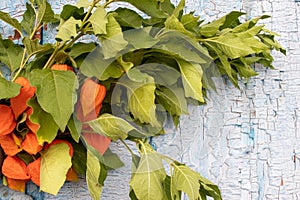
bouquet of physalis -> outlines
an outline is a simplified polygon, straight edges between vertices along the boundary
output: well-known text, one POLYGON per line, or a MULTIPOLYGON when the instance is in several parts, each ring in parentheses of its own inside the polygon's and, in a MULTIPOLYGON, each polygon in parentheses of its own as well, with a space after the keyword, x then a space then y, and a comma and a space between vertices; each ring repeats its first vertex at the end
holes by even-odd
POLYGON ((215 90, 214 77, 226 75, 237 88, 241 79, 246 80, 257 74, 251 66, 256 63, 272 68, 272 49, 286 53, 275 39, 276 34, 256 22, 269 16, 261 16, 245 22, 240 21, 241 12, 233 12, 210 23, 204 24, 192 13, 184 13, 185 1, 181 0, 176 7, 168 0, 81 0, 75 5, 65 5, 60 13, 54 14, 50 4, 45 0, 31 0, 25 5, 26 9, 21 20, 15 19, 7 13, 0 11, 0 19, 12 27, 15 33, 14 37, 0 36, 0 120, 1 170, 3 183, 12 189, 25 192, 26 182, 30 181, 38 186, 40 191, 56 195, 66 181, 78 181, 78 175, 85 177, 92 199, 99 199, 104 185, 108 170, 113 170, 124 166, 120 153, 116 149, 108 147, 117 142, 129 151, 132 158, 132 166, 127 170, 131 175, 129 195, 131 199, 147 200, 152 199, 180 199, 186 194, 190 200, 203 199, 209 196, 215 199, 221 199, 220 191, 217 186, 186 165, 156 151, 149 139, 166 133, 164 127, 172 122, 177 128, 180 116, 188 113, 188 104, 205 105, 207 90, 215 90), (37 35, 48 23, 57 30, 53 43, 45 43, 37 35), (118 2, 123 2, 123 6, 119 6, 118 2), (124 3, 133 5, 124 7, 124 3))

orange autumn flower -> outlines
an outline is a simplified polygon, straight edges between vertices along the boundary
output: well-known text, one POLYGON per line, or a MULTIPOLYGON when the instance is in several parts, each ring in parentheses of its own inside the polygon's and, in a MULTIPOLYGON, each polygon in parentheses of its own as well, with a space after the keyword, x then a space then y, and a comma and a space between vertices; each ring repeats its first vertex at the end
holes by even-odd
POLYGON ((105 153, 109 146, 111 142, 111 140, 107 137, 100 135, 96 133, 83 133, 82 135, 86 143, 91 146, 96 150, 102 155, 105 153))
POLYGON ((23 149, 24 150, 28 153, 32 155, 34 155, 38 153, 38 152, 42 150, 43 146, 39 145, 39 143, 35 133, 29 132, 28 132, 25 137, 25 138, 22 143, 21 146, 23 149))
POLYGON ((5 135, 11 133, 14 129, 16 125, 16 120, 15 122, 14 115, 12 110, 9 106, 3 105, 1 103, 0 108, 0 135, 5 135))
POLYGON ((23 180, 12 179, 10 178, 6 178, 7 180, 8 187, 13 190, 15 190, 21 192, 25 192, 25 188, 26 184, 27 181, 23 180))
POLYGON ((106 93, 106 89, 103 85, 99 84, 92 80, 93 79, 87 78, 89 79, 86 79, 81 89, 79 103, 77 106, 77 116, 80 121, 83 122, 91 120, 97 118, 97 117, 102 106, 102 103, 105 97, 106 93))
POLYGON ((27 101, 34 96, 35 92, 36 92, 36 88, 29 85, 31 84, 29 82, 26 78, 22 77, 18 77, 15 82, 21 85, 23 87, 21 87, 19 95, 15 97, 10 99, 12 109, 16 119, 25 111, 28 106, 27 105, 27 101))
POLYGON ((72 166, 68 171, 66 176, 66 180, 69 181, 78 182, 79 181, 78 176, 76 172, 73 168, 72 166))
POLYGON ((54 70, 66 71, 70 71, 74 72, 73 68, 72 67, 65 64, 56 64, 52 65, 51 69, 54 70))
POLYGON ((31 178, 31 181, 37 185, 40 186, 40 169, 41 161, 41 157, 38 158, 38 159, 28 164, 27 167, 28 172, 31 178))
POLYGON ((28 174, 26 165, 22 160, 15 156, 9 156, 5 158, 5 159, 2 166, 2 173, 8 178, 20 180, 29 180, 30 178, 29 174, 28 174))
POLYGON ((1 136, 0 137, 0 144, 6 155, 11 156, 13 156, 22 151, 22 149, 19 144, 20 144, 21 140, 21 139, 17 137, 14 133, 12 133, 7 135, 1 136), (17 141, 18 140, 20 141, 17 141))

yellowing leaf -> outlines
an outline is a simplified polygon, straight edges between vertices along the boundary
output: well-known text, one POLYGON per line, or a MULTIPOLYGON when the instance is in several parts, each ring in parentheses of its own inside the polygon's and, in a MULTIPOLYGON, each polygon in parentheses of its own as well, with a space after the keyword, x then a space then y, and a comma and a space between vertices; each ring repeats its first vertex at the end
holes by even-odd
POLYGON ((104 34, 106 34, 106 25, 108 22, 107 18, 106 17, 106 10, 102 7, 98 7, 95 11, 91 16, 89 19, 89 22, 92 24, 95 35, 104 34))
POLYGON ((176 190, 181 191, 187 194, 190 200, 195 200, 199 198, 200 198, 200 196, 199 192, 200 186, 199 179, 200 175, 189 168, 189 167, 182 165, 181 166, 173 165, 174 167, 174 173, 171 177, 171 183, 172 183, 171 187, 175 187, 176 190))
POLYGON ((185 92, 185 96, 187 97, 191 97, 201 102, 204 102, 202 91, 202 84, 201 79, 202 81, 202 76, 203 72, 200 65, 198 64, 194 64, 190 62, 186 62, 185 60, 180 59, 176 59, 178 63, 180 70, 182 74, 182 80, 185 92))
POLYGON ((88 150, 87 153, 87 162, 86 179, 89 191, 91 195, 94 200, 99 200, 101 196, 102 190, 102 186, 99 182, 99 178, 101 171, 101 166, 97 158, 88 150))
POLYGON ((56 39, 63 41, 66 41, 76 36, 77 34, 77 30, 76 32, 77 25, 80 25, 81 23, 81 21, 79 20, 77 20, 72 17, 69 18, 69 19, 62 24, 59 28, 59 30, 56 36, 56 39))
POLYGON ((50 148, 46 150, 41 152, 41 157, 42 157, 41 161, 40 178, 40 189, 45 192, 55 195, 57 195, 58 192, 65 182, 67 173, 70 168, 72 164, 71 161, 71 157, 69 154, 69 146, 65 143, 59 143, 61 144, 54 145, 50 147, 50 148))

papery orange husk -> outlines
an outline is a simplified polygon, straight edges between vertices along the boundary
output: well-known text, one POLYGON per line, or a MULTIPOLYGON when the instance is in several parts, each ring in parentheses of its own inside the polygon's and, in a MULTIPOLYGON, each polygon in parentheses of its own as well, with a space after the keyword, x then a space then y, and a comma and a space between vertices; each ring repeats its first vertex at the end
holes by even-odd
POLYGON ((40 127, 40 125, 38 124, 33 123, 30 119, 29 117, 30 117, 33 112, 33 109, 29 107, 26 111, 27 115, 26 124, 29 129, 34 133, 36 134, 40 127))
POLYGON ((22 86, 22 87, 18 96, 15 97, 10 99, 12 109, 16 119, 25 111, 28 106, 27 105, 27 101, 34 96, 36 89, 35 87, 32 87, 27 79, 23 77, 20 77, 18 78, 14 81, 22 86))
POLYGON ((13 137, 14 133, 10 133, 12 134, 1 136, 0 137, 0 144, 2 148, 3 149, 5 154, 9 156, 13 156, 22 151, 22 148, 18 145, 17 144, 13 137))
POLYGON ((21 192, 25 192, 26 182, 28 181, 22 180, 13 179, 9 178, 6 178, 7 180, 8 187, 13 190, 15 190, 21 192))
POLYGON ((91 146, 96 150, 102 155, 105 153, 109 146, 111 142, 112 141, 108 138, 104 136, 100 135, 96 133, 83 133, 82 135, 86 143, 91 146))
POLYGON ((51 69, 54 70, 68 71, 67 70, 74 72, 73 68, 72 67, 65 64, 55 64, 53 65, 52 65, 51 69))
POLYGON ((59 143, 64 143, 68 144, 69 148, 70 148, 69 150, 69 154, 72 158, 73 154, 73 148, 70 142, 66 141, 67 140, 55 139, 54 141, 49 144, 46 144, 44 148, 45 149, 47 149, 54 145, 61 144, 59 143))
POLYGON ((2 105, 1 103, 0 108, 0 135, 4 135, 8 134, 12 132, 16 126, 16 121, 15 121, 13 112, 11 108, 12 107, 10 107, 6 105, 2 105))
POLYGON ((20 180, 29 180, 30 178, 30 176, 28 174, 26 165, 22 160, 15 156, 9 156, 5 158, 5 159, 2 166, 2 173, 8 178, 10 178, 20 180))
POLYGON ((66 176, 66 180, 69 181, 78 182, 79 181, 78 176, 74 169, 73 168, 72 166, 68 171, 66 176))
POLYGON ((22 143, 21 146, 27 153, 34 155, 41 151, 43 148, 43 146, 39 145, 39 144, 36 134, 31 132, 28 132, 25 137, 25 138, 22 143))
POLYGON ((85 121, 86 120, 86 116, 92 113, 98 114, 98 111, 95 109, 99 109, 100 111, 101 106, 106 94, 106 89, 103 85, 99 84, 92 80, 92 79, 89 78, 85 80, 81 89, 79 102, 81 106, 82 111, 82 115, 83 117, 78 118, 80 119, 81 118, 85 121))
POLYGON ((38 186, 40 186, 40 169, 41 161, 41 157, 38 158, 38 159, 28 164, 27 167, 28 172, 31 178, 31 181, 37 185, 38 186))
POLYGON ((84 122, 90 121, 95 119, 97 118, 100 111, 102 107, 102 104, 99 105, 95 107, 95 109, 91 111, 91 112, 86 115, 83 114, 83 112, 82 107, 80 103, 77 103, 76 107, 77 117, 79 121, 84 122))

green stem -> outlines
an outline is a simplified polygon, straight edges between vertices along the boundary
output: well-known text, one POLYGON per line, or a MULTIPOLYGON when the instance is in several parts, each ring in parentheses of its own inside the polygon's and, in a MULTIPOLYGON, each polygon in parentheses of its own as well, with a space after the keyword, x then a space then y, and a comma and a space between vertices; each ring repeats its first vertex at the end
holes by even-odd
POLYGON ((1 70, 0 71, 0 75, 3 79, 4 77, 4 76, 1 70))
POLYGON ((51 55, 47 62, 43 68, 44 69, 50 68, 54 62, 54 59, 57 54, 65 44, 67 42, 65 42, 56 47, 52 54, 51 55))
POLYGON ((27 49, 25 48, 23 52, 22 58, 20 66, 18 70, 14 76, 12 80, 12 81, 16 81, 15 80, 19 75, 24 67, 25 67, 27 60, 25 60, 26 56, 27 49))
POLYGON ((133 152, 124 140, 120 139, 120 140, 124 145, 126 148, 131 154, 133 157, 135 154, 133 152))

